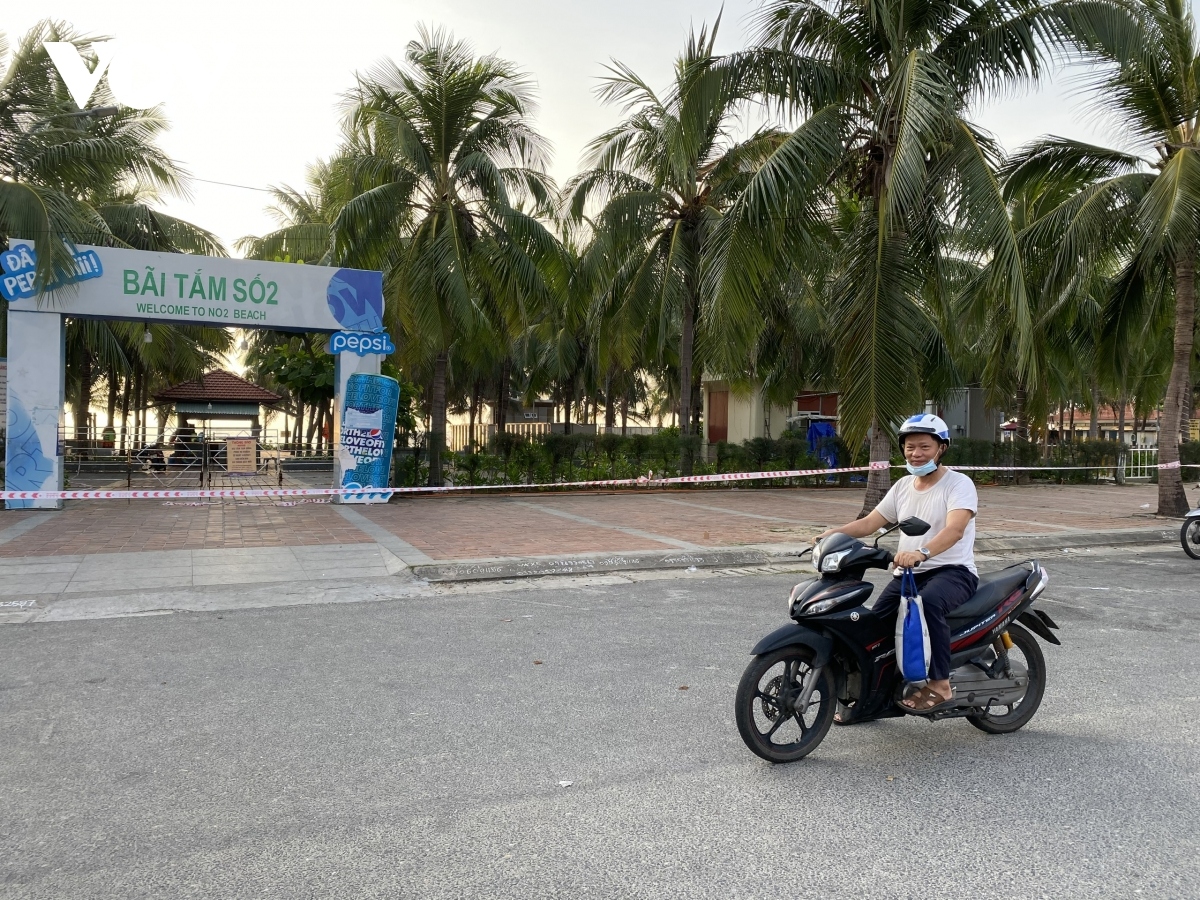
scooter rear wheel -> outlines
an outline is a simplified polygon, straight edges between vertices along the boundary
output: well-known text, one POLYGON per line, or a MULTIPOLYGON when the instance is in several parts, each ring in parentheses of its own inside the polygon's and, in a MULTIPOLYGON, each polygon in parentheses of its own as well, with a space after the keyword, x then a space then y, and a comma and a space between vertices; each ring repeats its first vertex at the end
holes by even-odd
POLYGON ((806 680, 813 670, 814 651, 809 647, 794 645, 754 658, 741 677, 735 701, 735 717, 739 733, 749 749, 757 755, 773 763, 798 761, 816 748, 825 737, 833 721, 837 701, 828 667, 817 675, 808 702, 802 711, 795 706, 806 680))
POLYGON ((1007 630, 1016 650, 1020 653, 1027 672, 1028 684, 1025 694, 1017 703, 1003 707, 989 707, 982 715, 968 716, 967 720, 976 727, 991 734, 1003 734, 1017 731, 1031 720, 1039 707, 1045 690, 1046 676, 1045 659, 1037 639, 1028 631, 1019 625, 1011 624, 1007 630))

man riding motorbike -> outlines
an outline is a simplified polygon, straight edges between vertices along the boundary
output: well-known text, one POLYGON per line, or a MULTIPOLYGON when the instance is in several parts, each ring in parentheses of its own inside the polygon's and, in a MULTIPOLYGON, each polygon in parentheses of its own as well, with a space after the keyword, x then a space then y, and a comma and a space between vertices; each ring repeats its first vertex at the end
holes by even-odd
POLYGON ((916 516, 931 525, 929 532, 919 537, 902 536, 894 560, 894 580, 883 589, 873 608, 885 614, 898 609, 900 597, 900 576, 905 568, 913 568, 919 592, 922 598, 930 643, 929 678, 925 685, 909 693, 901 703, 910 710, 927 714, 953 702, 950 683, 951 635, 946 617, 949 612, 971 598, 979 584, 973 557, 975 530, 974 518, 978 510, 977 492, 971 478, 943 467, 939 461, 949 446, 949 428, 942 419, 929 413, 910 416, 901 426, 897 435, 909 475, 898 480, 871 514, 818 535, 817 541, 838 532, 861 539, 888 525, 916 516))

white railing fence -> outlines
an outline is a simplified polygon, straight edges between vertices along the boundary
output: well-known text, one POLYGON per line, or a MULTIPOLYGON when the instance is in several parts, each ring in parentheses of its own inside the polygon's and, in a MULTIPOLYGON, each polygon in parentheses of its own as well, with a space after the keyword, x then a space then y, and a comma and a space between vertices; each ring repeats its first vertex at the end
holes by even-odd
MULTIPOLYGON (((456 452, 465 449, 469 444, 473 444, 477 450, 485 449, 491 441, 491 437, 495 434, 496 425, 477 423, 472 431, 470 424, 450 424, 447 429, 447 449, 456 452)), ((522 421, 506 423, 505 429, 507 433, 517 434, 527 438, 550 432, 552 424, 545 422, 528 422, 522 421)))
POLYGON ((1158 447, 1129 447, 1124 451, 1125 459, 1124 476, 1125 480, 1143 480, 1147 481, 1157 472, 1158 452, 1158 447))

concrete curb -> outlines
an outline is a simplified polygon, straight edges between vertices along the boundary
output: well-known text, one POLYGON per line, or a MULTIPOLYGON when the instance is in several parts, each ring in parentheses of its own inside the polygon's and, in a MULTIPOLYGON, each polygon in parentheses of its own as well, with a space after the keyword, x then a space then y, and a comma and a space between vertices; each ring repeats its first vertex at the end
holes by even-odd
POLYGON ((622 553, 503 559, 455 562, 414 566, 411 570, 413 575, 431 582, 448 582, 510 579, 551 575, 573 575, 614 572, 763 565, 775 561, 768 553, 754 549, 716 549, 710 550, 622 553))
POLYGON ((999 536, 976 539, 976 549, 981 552, 994 552, 1028 550, 1051 550, 1089 547, 1135 545, 1163 543, 1177 543, 1179 539, 1178 527, 1157 527, 1090 532, 1086 531, 1066 532, 1052 534, 999 536))
MULTIPOLYGON (((413 566, 410 571, 417 577, 432 583, 498 580, 559 575, 601 574, 615 572, 751 566, 796 562, 796 552, 806 548, 808 544, 778 545, 766 547, 727 548, 710 550, 590 554, 544 557, 486 559, 413 566)), ((983 553, 994 552, 1056 550, 1073 548, 1173 543, 1178 540, 1178 530, 1173 528, 1138 528, 1093 532, 1083 531, 1048 534, 984 537, 976 540, 976 549, 983 553)))

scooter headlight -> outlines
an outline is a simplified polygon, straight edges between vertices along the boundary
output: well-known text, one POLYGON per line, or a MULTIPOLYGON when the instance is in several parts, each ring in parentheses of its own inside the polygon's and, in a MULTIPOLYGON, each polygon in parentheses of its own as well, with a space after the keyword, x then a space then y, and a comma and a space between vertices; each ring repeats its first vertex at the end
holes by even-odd
POLYGON ((823 614, 833 608, 839 602, 839 598, 833 597, 810 603, 799 611, 799 615, 806 616, 813 616, 823 614))
POLYGON ((833 552, 822 556, 820 560, 819 570, 823 573, 837 573, 840 569, 840 562, 852 551, 848 550, 833 552))

